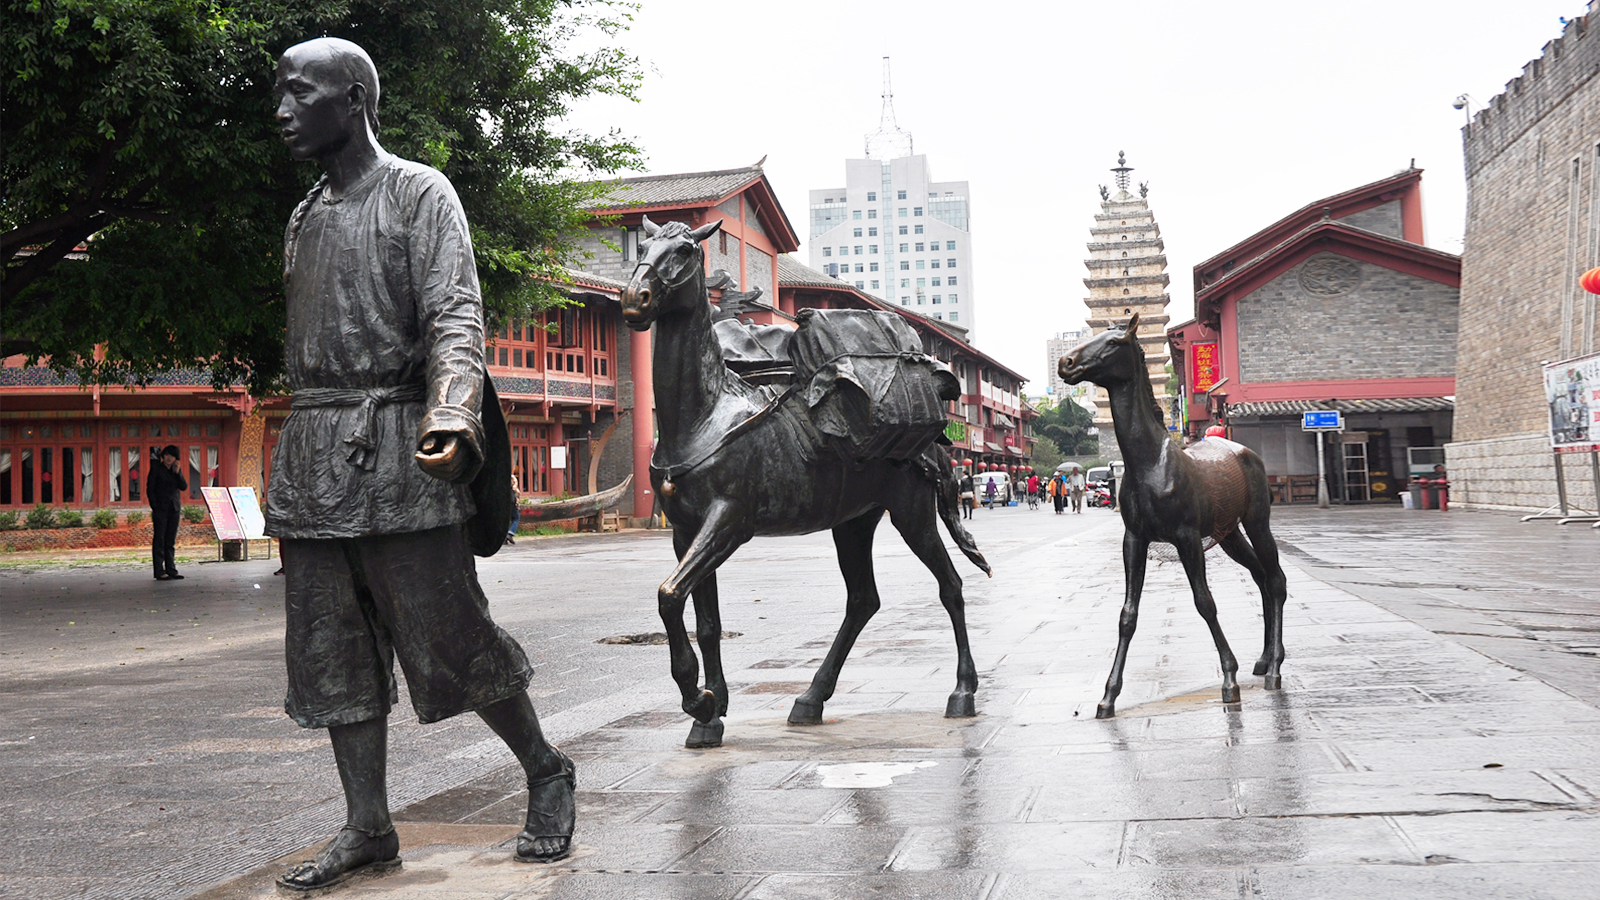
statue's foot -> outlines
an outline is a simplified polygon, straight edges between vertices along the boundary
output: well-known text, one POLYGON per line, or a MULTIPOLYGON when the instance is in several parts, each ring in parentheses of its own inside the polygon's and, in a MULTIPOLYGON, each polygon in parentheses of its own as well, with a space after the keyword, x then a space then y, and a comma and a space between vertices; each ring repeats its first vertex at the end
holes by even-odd
POLYGON ((1270 663, 1268 659, 1264 657, 1256 661, 1253 668, 1253 675, 1258 676, 1263 676, 1267 674, 1270 668, 1270 663))
POLYGON ((1264 687, 1266 690, 1275 691, 1282 689, 1282 678, 1281 674, 1266 674, 1264 678, 1264 687))
POLYGON ((946 718, 960 718, 976 716, 975 699, 975 694, 970 691, 957 690, 949 696, 945 713, 946 718))
POLYGON ((1097 719, 1109 719, 1115 717, 1115 711, 1114 702, 1104 701, 1097 705, 1096 716, 1097 719))
POLYGON ((823 703, 802 696, 796 699, 787 720, 789 725, 817 725, 822 723, 823 703))
POLYGON ((548 863, 564 858, 570 854, 576 818, 575 795, 575 763, 557 749, 563 768, 556 773, 529 781, 527 813, 525 827, 518 835, 515 861, 528 863, 548 863))
POLYGON ((392 826, 386 832, 375 833, 347 825, 326 845, 319 851, 314 859, 302 862, 277 879, 277 884, 292 890, 306 891, 333 886, 362 871, 378 872, 400 866, 398 837, 392 826))
POLYGON ((704 723, 697 721, 693 723, 690 734, 685 743, 685 747, 691 749, 702 749, 719 747, 723 744, 724 724, 720 717, 704 723))
POLYGON ((1224 684, 1222 690, 1222 702, 1226 704, 1236 704, 1240 702, 1240 690, 1237 684, 1224 684))

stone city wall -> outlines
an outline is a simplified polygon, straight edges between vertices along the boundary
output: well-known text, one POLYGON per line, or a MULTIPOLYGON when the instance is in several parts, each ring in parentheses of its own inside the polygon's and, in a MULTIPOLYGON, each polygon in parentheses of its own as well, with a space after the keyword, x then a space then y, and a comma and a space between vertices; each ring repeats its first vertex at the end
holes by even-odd
MULTIPOLYGON (((1554 459, 1547 434, 1521 434, 1492 439, 1451 443, 1445 445, 1451 504, 1471 508, 1527 510, 1531 512, 1557 506, 1558 498, 1554 459)), ((1561 454, 1569 508, 1597 509, 1590 454, 1561 454)))

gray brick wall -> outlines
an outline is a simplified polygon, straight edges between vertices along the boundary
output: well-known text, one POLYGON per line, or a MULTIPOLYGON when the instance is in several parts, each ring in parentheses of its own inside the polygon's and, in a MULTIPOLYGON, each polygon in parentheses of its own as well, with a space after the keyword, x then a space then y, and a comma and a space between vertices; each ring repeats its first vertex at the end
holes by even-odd
POLYGON ((1352 226, 1398 238, 1403 238, 1402 210, 1400 202, 1396 200, 1343 217, 1337 221, 1352 226))
POLYGON ((1240 349, 1240 381, 1263 382, 1391 377, 1432 377, 1452 375, 1456 372, 1458 292, 1455 288, 1372 264, 1357 261, 1360 272, 1359 286, 1340 297, 1312 296, 1300 286, 1302 263, 1243 298, 1238 305, 1238 345, 1240 349))
POLYGON ((774 260, 770 255, 752 246, 746 246, 746 283, 741 285, 744 290, 761 289, 763 293, 762 299, 770 303, 775 302, 772 286, 774 260))
POLYGON ((746 289, 739 263, 739 242, 737 238, 715 234, 703 244, 708 260, 708 273, 713 273, 720 269, 725 271, 734 277, 740 290, 746 289), (721 251, 724 240, 726 241, 727 253, 721 251))
POLYGON ((576 256, 570 262, 570 267, 625 281, 631 276, 635 263, 623 260, 620 250, 607 247, 601 242, 601 234, 619 248, 622 246, 622 230, 619 226, 601 229, 592 229, 580 236, 577 243, 581 251, 592 254, 592 258, 586 258, 582 255, 576 256))

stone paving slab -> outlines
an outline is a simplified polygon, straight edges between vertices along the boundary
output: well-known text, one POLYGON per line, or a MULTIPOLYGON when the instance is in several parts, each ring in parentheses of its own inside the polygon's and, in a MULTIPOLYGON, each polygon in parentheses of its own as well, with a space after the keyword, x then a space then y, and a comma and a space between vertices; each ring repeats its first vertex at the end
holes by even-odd
MULTIPOLYGON (((574 856, 550 866, 522 866, 507 859, 523 812, 518 772, 503 764, 464 784, 421 798, 398 812, 405 864, 396 874, 360 880, 331 893, 354 898, 913 898, 1236 898, 1240 897, 1593 898, 1600 868, 1600 709, 1288 564, 1286 690, 1268 693, 1247 675, 1238 706, 1220 704, 1217 658, 1176 563, 1153 562, 1117 718, 1092 718, 1113 649, 1121 600, 1120 527, 1110 520, 1047 554, 996 541, 1008 578, 969 583, 969 621, 982 678, 977 719, 950 721, 939 716, 954 670, 948 635, 924 609, 885 608, 863 637, 822 726, 796 728, 783 721, 793 695, 808 678, 826 641, 728 658, 734 702, 720 750, 683 750, 687 721, 666 697, 568 732, 563 743, 579 762, 579 825, 574 856)), ((1211 553, 1212 581, 1225 627, 1246 673, 1260 646, 1259 596, 1243 571, 1211 553)), ((314 844, 200 896, 213 900, 278 897, 270 878, 314 844)))

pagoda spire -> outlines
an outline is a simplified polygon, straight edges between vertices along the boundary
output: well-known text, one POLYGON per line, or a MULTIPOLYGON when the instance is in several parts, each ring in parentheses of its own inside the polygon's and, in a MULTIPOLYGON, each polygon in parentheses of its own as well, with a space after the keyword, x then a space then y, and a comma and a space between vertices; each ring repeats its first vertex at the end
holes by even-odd
MULTIPOLYGON (((1090 293, 1085 302, 1091 312, 1087 322, 1094 334, 1125 325, 1134 313, 1140 314, 1138 337, 1146 357, 1150 379, 1165 418, 1170 425, 1170 402, 1165 392, 1169 378, 1165 370, 1170 358, 1166 341, 1167 306, 1170 301, 1163 239, 1147 200, 1148 182, 1141 184, 1138 197, 1129 191, 1133 167, 1127 165, 1125 153, 1119 151, 1117 165, 1111 169, 1117 189, 1114 195, 1104 186, 1100 187, 1102 212, 1096 215, 1087 247, 1090 258, 1084 261, 1090 275, 1083 280, 1090 293)), ((1112 427, 1109 399, 1103 389, 1096 387, 1093 392, 1102 457, 1120 458, 1112 427)))

